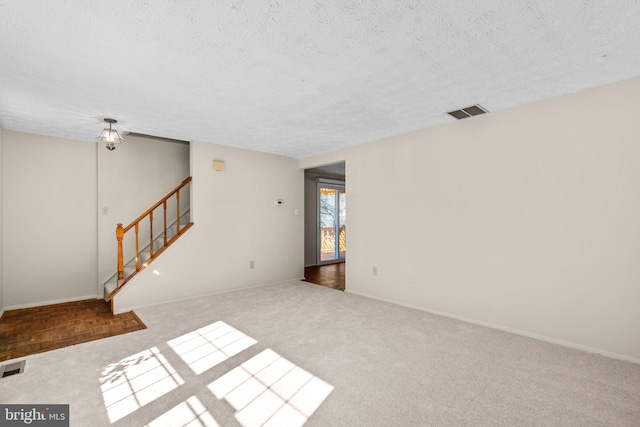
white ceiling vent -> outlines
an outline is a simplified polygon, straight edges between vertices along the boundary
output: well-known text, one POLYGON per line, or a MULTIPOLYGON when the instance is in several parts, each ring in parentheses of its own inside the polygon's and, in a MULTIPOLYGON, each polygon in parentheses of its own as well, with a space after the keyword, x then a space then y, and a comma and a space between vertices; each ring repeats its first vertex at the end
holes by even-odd
POLYGON ((478 115, 488 113, 488 110, 479 105, 476 105, 457 110, 449 112, 447 113, 457 119, 463 119, 469 117, 478 115))

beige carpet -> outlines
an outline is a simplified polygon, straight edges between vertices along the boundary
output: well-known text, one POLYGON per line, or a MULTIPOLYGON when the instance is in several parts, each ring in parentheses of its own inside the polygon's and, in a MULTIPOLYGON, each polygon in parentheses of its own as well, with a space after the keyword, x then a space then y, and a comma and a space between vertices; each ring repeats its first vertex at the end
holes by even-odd
POLYGON ((301 282, 289 282, 135 310, 149 329, 27 357, 26 372, 0 380, 0 403, 70 404, 71 426, 215 425, 398 426, 640 426, 640 366, 353 295, 301 282))

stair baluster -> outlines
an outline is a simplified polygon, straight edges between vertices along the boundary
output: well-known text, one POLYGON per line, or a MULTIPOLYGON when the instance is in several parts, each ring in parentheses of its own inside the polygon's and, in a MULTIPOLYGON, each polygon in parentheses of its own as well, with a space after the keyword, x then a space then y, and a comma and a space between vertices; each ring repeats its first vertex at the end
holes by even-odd
POLYGON ((153 240, 153 212, 152 210, 149 214, 150 218, 150 246, 149 244, 150 252, 150 259, 153 258, 154 254, 153 240))
POLYGON ((176 193, 176 197, 177 215, 177 232, 179 235, 180 231, 180 191, 178 188, 178 191, 176 193))
POLYGON ((164 238, 164 246, 168 245, 167 244, 167 204, 165 199, 163 203, 164 224, 163 234, 164 238))
POLYGON ((137 222, 135 225, 135 240, 136 254, 135 258, 136 262, 136 269, 137 271, 140 267, 139 260, 139 241, 138 237, 139 233, 139 225, 137 222))

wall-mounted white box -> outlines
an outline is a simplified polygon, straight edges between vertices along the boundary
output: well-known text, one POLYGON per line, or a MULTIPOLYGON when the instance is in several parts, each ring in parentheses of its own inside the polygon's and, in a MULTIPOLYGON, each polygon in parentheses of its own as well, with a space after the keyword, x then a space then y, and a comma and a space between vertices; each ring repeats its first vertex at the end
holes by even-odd
POLYGON ((213 160, 212 163, 212 167, 214 171, 224 171, 225 169, 225 164, 224 160, 213 160))

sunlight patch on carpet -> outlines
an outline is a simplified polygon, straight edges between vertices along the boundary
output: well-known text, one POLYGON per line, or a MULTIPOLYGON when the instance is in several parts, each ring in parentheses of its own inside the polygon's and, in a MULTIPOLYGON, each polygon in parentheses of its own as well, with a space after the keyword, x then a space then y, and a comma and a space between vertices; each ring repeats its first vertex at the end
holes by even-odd
POLYGON ((236 410, 235 418, 243 427, 258 426, 270 426, 287 427, 302 426, 324 401, 333 390, 333 386, 318 378, 281 356, 271 349, 267 349, 227 373, 210 384, 207 388, 219 399, 224 399, 236 410))
POLYGON ((221 320, 186 334, 167 342, 168 344, 193 371, 197 375, 223 362, 229 358, 254 345, 257 341, 222 321, 221 320))
POLYGON ((102 369, 100 381, 102 394, 109 418, 112 423, 126 416, 152 401, 164 395, 185 382, 156 347, 152 347, 107 366, 102 369))
POLYGON ((189 427, 221 427, 206 409, 200 400, 196 396, 192 396, 185 401, 174 407, 149 423, 146 427, 188 426, 189 427))

